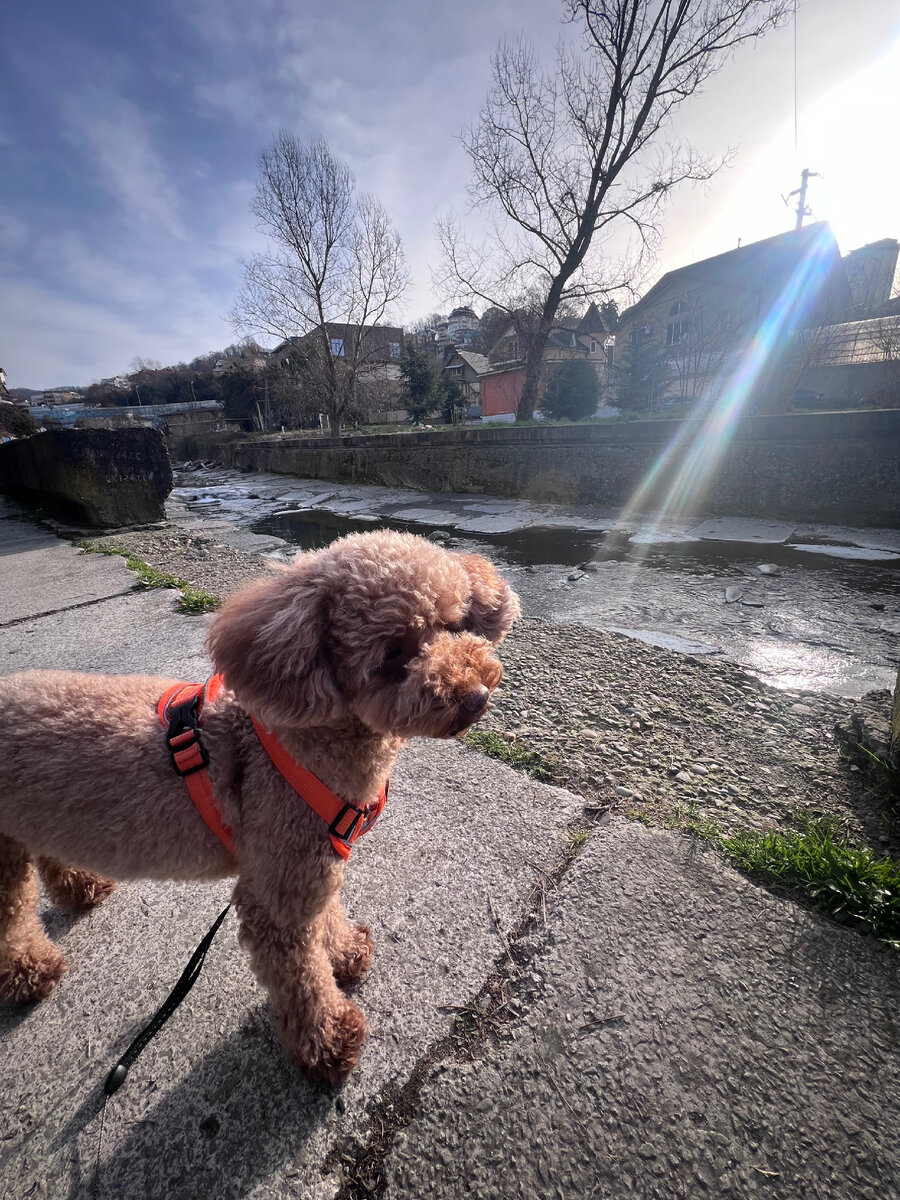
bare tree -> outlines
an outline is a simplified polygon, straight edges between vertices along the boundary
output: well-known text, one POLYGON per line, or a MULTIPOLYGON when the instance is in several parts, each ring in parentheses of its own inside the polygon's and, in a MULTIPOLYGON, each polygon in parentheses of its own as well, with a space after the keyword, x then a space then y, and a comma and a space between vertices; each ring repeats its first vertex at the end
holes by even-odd
POLYGON ((728 379, 736 352, 741 345, 750 341, 750 326, 740 305, 731 306, 723 297, 701 291, 682 297, 680 319, 670 320, 666 328, 666 360, 669 378, 676 384, 678 398, 685 401, 717 399, 728 379))
POLYGON ((561 43, 554 68, 543 71, 530 44, 521 36, 502 42, 492 60, 494 82, 477 123, 463 133, 463 144, 473 164, 472 200, 494 216, 493 228, 483 245, 469 243, 452 216, 438 223, 445 259, 443 290, 529 316, 518 331, 526 349, 526 379, 517 417, 528 420, 535 408, 543 351, 561 301, 582 301, 629 285, 629 263, 609 260, 608 238, 624 224, 638 250, 653 247, 658 233, 655 223, 663 199, 682 181, 708 179, 721 164, 704 160, 688 147, 663 141, 673 113, 717 72, 740 43, 759 37, 784 21, 793 0, 564 0, 564 13, 582 29, 583 52, 561 43))
POLYGON ((384 209, 370 196, 355 194, 355 181, 348 167, 334 157, 324 140, 302 141, 282 130, 260 157, 260 176, 252 210, 270 240, 269 249, 244 263, 244 283, 231 317, 236 328, 285 340, 302 336, 308 380, 335 436, 339 435, 345 414, 354 409, 361 377, 374 374, 380 338, 371 329, 388 316, 407 287, 408 276, 400 240, 384 209), (329 328, 341 325, 342 333, 329 328))

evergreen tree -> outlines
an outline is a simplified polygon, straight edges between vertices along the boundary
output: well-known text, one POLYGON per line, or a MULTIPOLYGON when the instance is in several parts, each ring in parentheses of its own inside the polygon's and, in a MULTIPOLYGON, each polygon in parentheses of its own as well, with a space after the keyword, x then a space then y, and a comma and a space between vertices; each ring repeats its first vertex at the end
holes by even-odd
POLYGON ((599 384, 595 368, 585 359, 570 359, 557 364, 549 374, 542 404, 544 413, 556 419, 580 420, 593 415, 597 408, 599 396, 599 384))
POLYGON ((437 406, 439 385, 434 357, 410 342, 400 366, 400 371, 405 397, 404 406, 411 420, 415 423, 424 422, 437 406))

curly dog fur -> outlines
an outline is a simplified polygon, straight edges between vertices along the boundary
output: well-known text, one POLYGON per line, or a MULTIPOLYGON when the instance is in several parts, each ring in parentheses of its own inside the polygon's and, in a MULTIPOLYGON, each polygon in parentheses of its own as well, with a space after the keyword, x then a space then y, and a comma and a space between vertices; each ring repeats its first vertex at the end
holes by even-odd
POLYGON ((356 1064, 365 1035, 364 1014, 338 987, 367 971, 374 947, 366 926, 349 924, 339 900, 345 862, 332 849, 326 825, 280 777, 255 735, 248 712, 276 731, 289 752, 343 799, 361 804, 375 799, 404 741, 411 736, 452 737, 478 718, 503 672, 494 652, 519 613, 517 598, 485 558, 452 553, 410 534, 381 531, 345 537, 240 592, 223 607, 212 623, 207 644, 216 669, 225 676, 226 690, 206 709, 204 731, 212 783, 235 841, 234 859, 204 824, 171 766, 155 705, 171 680, 144 676, 110 677, 62 672, 29 672, 0 680, 0 717, 4 747, 0 784, 0 1000, 22 1003, 46 998, 66 970, 65 958, 44 932, 36 914, 38 873, 55 903, 81 911, 102 902, 121 878, 212 880, 237 874, 234 896, 243 944, 256 975, 269 992, 276 1027, 290 1060, 317 1080, 338 1084, 356 1064))

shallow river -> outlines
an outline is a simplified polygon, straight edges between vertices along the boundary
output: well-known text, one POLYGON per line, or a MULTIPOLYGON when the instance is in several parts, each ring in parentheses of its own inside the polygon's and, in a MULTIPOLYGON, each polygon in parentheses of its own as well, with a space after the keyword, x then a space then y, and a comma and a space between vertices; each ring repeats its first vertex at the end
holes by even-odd
POLYGON ((874 688, 893 686, 900 654, 900 532, 881 530, 851 530, 732 519, 670 523, 661 530, 649 520, 587 509, 566 509, 463 495, 426 494, 295 479, 289 477, 211 470, 180 474, 169 511, 175 520, 190 526, 207 525, 219 537, 230 527, 264 536, 253 540, 264 550, 266 535, 289 544, 273 551, 283 557, 293 548, 314 549, 349 531, 379 527, 403 528, 445 539, 451 547, 479 550, 495 560, 516 588, 529 615, 612 630, 675 649, 724 657, 743 665, 775 685, 856 696, 874 688))

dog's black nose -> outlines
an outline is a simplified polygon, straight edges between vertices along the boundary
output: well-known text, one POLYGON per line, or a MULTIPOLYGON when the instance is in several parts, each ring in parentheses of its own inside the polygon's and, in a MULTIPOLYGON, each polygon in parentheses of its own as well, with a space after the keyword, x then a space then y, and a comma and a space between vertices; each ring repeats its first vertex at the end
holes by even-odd
POLYGON ((462 701, 462 706, 465 711, 473 714, 480 713, 485 707, 488 701, 490 694, 489 689, 483 685, 479 685, 478 687, 468 692, 464 697, 462 701))

